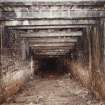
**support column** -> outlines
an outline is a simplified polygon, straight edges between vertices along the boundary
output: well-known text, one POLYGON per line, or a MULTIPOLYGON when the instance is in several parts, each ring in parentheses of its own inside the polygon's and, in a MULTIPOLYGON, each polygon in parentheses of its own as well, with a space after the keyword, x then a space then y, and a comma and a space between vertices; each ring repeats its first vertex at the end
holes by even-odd
POLYGON ((4 32, 4 23, 1 23, 0 28, 0 80, 2 77, 2 60, 1 62, 2 58, 1 60, 3 48, 3 38, 4 34, 3 36, 4 32))
POLYGON ((92 66, 92 52, 91 43, 92 45, 91 40, 91 27, 87 28, 86 30, 88 41, 88 55, 89 53, 88 58, 89 56, 88 60, 89 58, 89 69, 91 72, 92 66))
POLYGON ((21 51, 22 55, 21 53, 22 57, 22 60, 26 60, 26 46, 24 38, 21 42, 21 51))
POLYGON ((2 70, 2 60, 1 62, 2 58, 1 60, 2 54, 3 45, 3 41, 4 27, 4 23, 1 23, 0 28, 0 103, 1 103, 5 100, 4 91, 3 85, 2 82, 3 73, 2 70))
POLYGON ((34 66, 33 55, 31 55, 30 68, 31 66, 31 79, 33 79, 34 75, 34 66))
POLYGON ((91 80, 92 82, 91 87, 93 94, 96 94, 94 95, 98 98, 103 97, 101 98, 105 98, 105 90, 104 92, 105 88, 105 80, 104 76, 105 76, 103 72, 104 70, 103 65, 104 67, 103 62, 103 29, 101 25, 101 21, 99 20, 96 21, 96 26, 92 27, 91 32, 92 30, 91 39, 91 48, 92 48, 91 50, 92 54, 91 52, 92 56, 92 80, 91 80))
POLYGON ((2 52, 2 38, 3 40, 2 35, 2 26, 0 26, 0 79, 1 77, 2 67, 1 58, 2 54, 1 56, 2 52))
POLYGON ((25 44, 26 44, 26 56, 29 61, 29 46, 28 39, 25 44))
POLYGON ((92 49, 92 69, 96 71, 102 71, 103 67, 102 69, 103 63, 103 46, 102 48, 103 42, 103 35, 102 31, 103 31, 100 26, 100 21, 99 23, 98 21, 96 26, 92 28, 93 32, 92 37, 91 35, 92 40, 91 38, 92 47, 91 45, 92 49))
MULTIPOLYGON (((105 21, 104 24, 104 39, 103 37, 104 41, 104 65, 105 65, 105 21)), ((105 70, 105 66, 104 66, 104 70, 105 70)))

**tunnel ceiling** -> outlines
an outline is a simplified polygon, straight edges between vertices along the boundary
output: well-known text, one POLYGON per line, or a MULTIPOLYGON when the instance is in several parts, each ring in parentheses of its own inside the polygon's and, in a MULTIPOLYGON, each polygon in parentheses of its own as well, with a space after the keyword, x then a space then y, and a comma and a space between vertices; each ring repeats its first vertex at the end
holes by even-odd
POLYGON ((105 1, 103 0, 72 0, 60 2, 61 1, 53 2, 42 2, 44 1, 37 2, 31 1, 33 2, 15 2, 7 3, 3 0, 4 2, 1 1, 0 6, 0 10, 2 13, 1 17, 0 15, 0 20, 5 21, 5 26, 10 30, 12 30, 16 32, 19 32, 19 36, 21 40, 25 40, 28 44, 33 50, 36 55, 54 55, 52 56, 60 55, 64 55, 70 52, 76 45, 79 41, 80 37, 83 37, 83 35, 86 35, 86 31, 88 27, 93 26, 96 24, 96 20, 101 18, 105 19, 105 1))

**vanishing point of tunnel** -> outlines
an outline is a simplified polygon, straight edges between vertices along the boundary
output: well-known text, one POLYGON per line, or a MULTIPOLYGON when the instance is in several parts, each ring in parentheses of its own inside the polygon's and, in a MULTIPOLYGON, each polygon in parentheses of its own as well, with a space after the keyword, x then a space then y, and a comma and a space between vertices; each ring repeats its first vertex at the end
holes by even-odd
POLYGON ((0 105, 105 105, 105 0, 13 0, 0 0, 0 105))

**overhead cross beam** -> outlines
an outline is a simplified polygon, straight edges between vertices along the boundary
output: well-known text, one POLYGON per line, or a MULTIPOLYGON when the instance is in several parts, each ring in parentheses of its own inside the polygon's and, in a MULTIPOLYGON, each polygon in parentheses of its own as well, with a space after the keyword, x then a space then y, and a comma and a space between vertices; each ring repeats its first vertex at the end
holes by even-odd
POLYGON ((0 0, 0 8, 4 8, 7 7, 12 8, 16 8, 16 10, 20 10, 18 8, 22 7, 23 8, 27 8, 28 6, 28 8, 33 6, 37 7, 35 6, 40 6, 38 7, 43 6, 62 6, 66 7, 64 6, 68 7, 69 6, 70 7, 77 6, 81 7, 80 6, 82 7, 85 6, 97 8, 97 6, 100 7, 98 6, 103 7, 104 7, 105 1, 104 0, 100 1, 102 0, 79 0, 81 1, 77 0, 76 1, 74 0, 68 0, 64 1, 58 0, 47 0, 49 1, 46 0, 42 1, 44 0, 39 1, 41 0, 36 1, 32 0, 23 0, 25 1, 17 0, 0 0))
POLYGON ((20 26, 21 27, 25 25, 26 26, 41 26, 45 25, 43 26, 54 25, 93 25, 97 22, 94 20, 90 20, 86 19, 84 20, 80 19, 82 20, 76 19, 76 20, 62 19, 58 20, 60 19, 54 19, 56 20, 52 19, 46 19, 42 20, 44 19, 40 19, 36 20, 38 19, 31 20, 27 20, 23 19, 25 20, 17 20, 5 21, 5 26, 18 26, 19 27, 20 26))
POLYGON ((29 20, 34 19, 50 19, 48 18, 53 19, 86 19, 91 18, 89 19, 96 18, 104 18, 105 16, 105 10, 71 10, 67 9, 69 10, 56 10, 56 12, 52 11, 46 11, 42 10, 38 12, 32 11, 34 12, 29 11, 31 12, 26 11, 28 12, 17 11, 13 12, 13 11, 2 12, 3 16, 4 17, 0 17, 0 20, 11 20, 16 19, 14 20, 18 19, 16 20, 23 20, 25 19, 29 20))
MULTIPOLYGON (((66 41, 70 41, 70 40, 74 41, 78 40, 78 38, 79 36, 75 37, 61 37, 55 38, 57 37, 52 37, 38 38, 31 37, 27 38, 23 38, 29 41, 30 43, 30 41, 41 42, 45 42, 58 41, 64 41, 62 40, 66 41)), ((20 38, 21 38, 21 37, 20 36, 20 38)))
POLYGON ((74 29, 75 28, 79 29, 80 28, 85 28, 89 26, 85 25, 55 25, 57 26, 53 25, 49 25, 35 26, 27 26, 23 25, 25 26, 18 26, 8 27, 8 29, 19 30, 29 30, 42 29, 74 29))
POLYGON ((44 52, 51 51, 55 52, 56 51, 60 52, 65 51, 69 51, 73 48, 65 48, 53 49, 48 49, 50 48, 46 49, 37 49, 33 48, 34 51, 39 52, 44 52))
POLYGON ((103 0, 65 0, 67 1, 63 0, 62 1, 60 0, 39 0, 35 2, 35 0, 23 0, 25 1, 21 0, 0 0, 0 3, 4 3, 11 2, 11 4, 8 3, 8 5, 14 4, 13 5, 21 6, 26 5, 27 6, 28 5, 32 5, 32 4, 36 5, 34 4, 39 5, 46 5, 44 4, 49 5, 47 4, 51 5, 55 5, 56 3, 56 6, 59 2, 60 6, 62 3, 62 5, 66 4, 66 6, 68 2, 69 5, 74 3, 79 4, 86 5, 86 2, 88 6, 90 4, 93 5, 101 4, 102 5, 105 1, 103 0))
POLYGON ((35 50, 34 48, 34 52, 39 53, 43 53, 52 52, 56 53, 57 52, 69 52, 71 50, 67 49, 58 49, 50 50, 52 49, 46 50, 35 50))
POLYGON ((59 44, 57 43, 61 44, 65 44, 76 43, 78 41, 69 41, 61 42, 63 41, 59 42, 61 41, 57 42, 56 41, 54 42, 55 41, 51 42, 38 42, 32 41, 28 43, 31 45, 35 44, 33 45, 42 44, 52 44, 53 47, 53 44, 59 44))
POLYGON ((62 47, 69 46, 74 46, 76 44, 72 43, 65 43, 67 44, 63 43, 56 43, 48 44, 44 44, 38 43, 40 44, 30 44, 30 46, 35 47, 60 47, 64 46, 62 47))
POLYGON ((47 39, 49 38, 43 39, 42 38, 40 39, 39 40, 34 38, 35 39, 28 39, 29 43, 72 43, 77 42, 78 38, 58 38, 52 39, 54 38, 47 39))
MULTIPOLYGON (((35 0, 23 0, 25 1, 21 0, 13 0, 15 1, 11 0, 1 0, 0 3, 5 3, 9 2, 16 3, 21 3, 20 2, 25 4, 26 2, 26 4, 29 3, 37 3, 35 4, 39 3, 40 5, 40 2, 45 3, 54 3, 55 2, 56 3, 61 2, 62 3, 67 2, 65 3, 69 2, 73 3, 71 2, 78 3, 80 2, 83 3, 87 2, 88 4, 88 2, 93 3, 98 3, 96 2, 101 3, 102 2, 103 4, 104 0, 99 0, 101 1, 97 0, 75 0, 77 1, 73 0, 65 0, 67 1, 63 0, 62 1, 60 0, 55 0, 57 1, 49 0, 39 0, 35 2, 35 0)), ((21 5, 22 4, 20 4, 20 5, 21 5)))
POLYGON ((69 53, 69 51, 65 52, 67 51, 62 52, 64 51, 60 52, 51 52, 39 53, 34 52, 35 55, 45 55, 52 56, 65 55, 65 54, 69 53))
POLYGON ((55 50, 68 49, 73 49, 73 46, 58 46, 46 47, 37 47, 31 46, 32 49, 37 50, 55 50))
POLYGON ((55 32, 50 32, 46 31, 48 32, 41 31, 39 32, 38 32, 31 34, 32 33, 28 34, 21 34, 20 37, 27 38, 36 38, 40 37, 38 38, 51 37, 67 37, 78 36, 76 37, 81 36, 82 36, 82 32, 81 31, 73 32, 69 32, 63 31, 59 32, 61 31, 55 32))

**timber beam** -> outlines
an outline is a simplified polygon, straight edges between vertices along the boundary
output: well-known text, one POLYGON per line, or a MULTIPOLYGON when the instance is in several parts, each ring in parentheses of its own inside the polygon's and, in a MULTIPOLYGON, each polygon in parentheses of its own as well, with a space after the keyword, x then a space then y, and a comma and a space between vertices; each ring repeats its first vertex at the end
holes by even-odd
POLYGON ((37 49, 32 49, 36 52, 64 52, 65 51, 66 52, 72 50, 70 49, 45 49, 41 50, 37 49))
POLYGON ((42 10, 38 12, 32 11, 34 12, 30 12, 26 11, 28 12, 16 11, 15 12, 13 11, 2 12, 3 16, 1 18, 0 16, 0 20, 12 20, 17 19, 21 20, 24 19, 22 20, 27 19, 31 19, 29 20, 34 19, 50 19, 48 18, 53 19, 82 19, 80 18, 85 19, 100 18, 105 18, 105 10, 71 10, 67 9, 69 10, 56 10, 56 12, 52 11, 46 11, 45 13, 45 10, 42 10))
POLYGON ((59 44, 57 43, 62 44, 68 44, 72 43, 70 44, 74 43, 73 44, 77 42, 78 41, 69 41, 61 42, 63 41, 59 42, 61 41, 57 42, 38 42, 32 41, 28 43, 31 45, 36 44, 34 45, 41 44, 52 44, 53 47, 53 44, 59 44))
POLYGON ((61 49, 49 50, 35 50, 34 48, 34 52, 39 53, 43 53, 52 52, 56 53, 57 52, 69 52, 71 50, 67 49, 61 49))
POLYGON ((28 43, 59 43, 57 42, 62 43, 72 43, 77 42, 78 38, 62 38, 48 39, 46 38, 45 40, 41 39, 38 40, 36 39, 37 40, 33 39, 35 40, 32 39, 27 40, 30 42, 28 43))
POLYGON ((56 55, 56 56, 60 55, 64 55, 70 52, 52 52, 40 53, 36 53, 36 52, 33 54, 38 55, 52 55, 52 56, 56 55))
POLYGON ((60 32, 47 32, 41 31, 43 32, 37 32, 33 34, 21 34, 20 37, 25 38, 33 38, 31 37, 36 38, 43 38, 47 37, 45 38, 50 37, 70 37, 77 36, 75 37, 82 36, 82 32, 81 31, 73 32, 60 31, 62 32, 58 31, 60 32))
POLYGON ((8 27, 8 29, 19 30, 29 30, 42 29, 60 29, 64 28, 66 29, 70 29, 79 28, 77 29, 83 28, 87 28, 89 26, 85 25, 59 25, 55 26, 51 25, 53 26, 49 25, 50 26, 44 25, 46 26, 18 26, 8 27))
POLYGON ((63 41, 64 40, 65 41, 74 40, 74 41, 78 40, 78 37, 62 37, 54 38, 56 37, 51 38, 53 37, 43 38, 35 38, 29 37, 31 38, 23 38, 29 41, 30 43, 30 41, 41 42, 45 42, 56 41, 60 41, 58 40, 63 41))
POLYGON ((36 20, 37 19, 33 20, 17 20, 5 21, 5 26, 19 26, 17 27, 21 26, 20 27, 25 25, 28 26, 39 26, 43 25, 41 26, 46 25, 95 25, 96 21, 94 20, 87 20, 89 19, 81 20, 77 20, 79 19, 75 20, 61 19, 62 20, 57 19, 53 20, 55 19, 48 19, 44 20, 46 19, 42 19, 38 20, 40 19, 36 20))
POLYGON ((36 47, 32 46, 30 47, 34 50, 54 50, 67 49, 73 49, 73 46, 58 46, 46 47, 36 47))
POLYGON ((62 47, 69 46, 74 46, 76 44, 74 43, 65 43, 67 44, 63 43, 58 43, 46 44, 42 44, 38 43, 40 44, 31 44, 28 46, 35 47, 60 47, 64 46, 62 47))
POLYGON ((57 1, 51 0, 39 0, 35 2, 35 0, 23 0, 25 1, 21 0, 0 0, 0 3, 6 3, 8 4, 6 5, 11 6, 25 6, 40 5, 77 5, 75 4, 80 5, 103 5, 101 4, 105 3, 105 1, 103 0, 66 0, 65 2, 60 0, 55 0, 57 1), (6 2, 10 2, 12 3, 8 3, 6 2))

